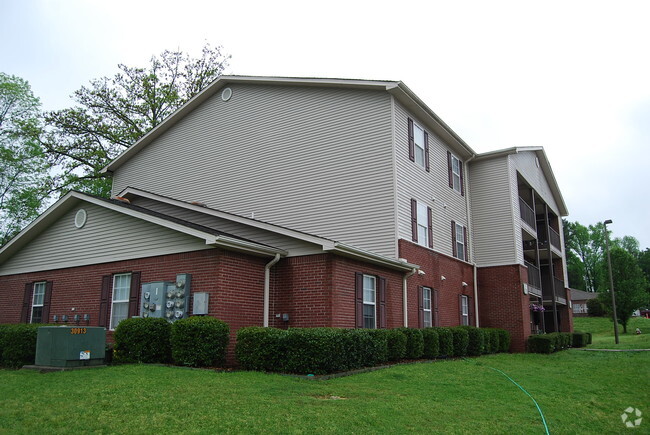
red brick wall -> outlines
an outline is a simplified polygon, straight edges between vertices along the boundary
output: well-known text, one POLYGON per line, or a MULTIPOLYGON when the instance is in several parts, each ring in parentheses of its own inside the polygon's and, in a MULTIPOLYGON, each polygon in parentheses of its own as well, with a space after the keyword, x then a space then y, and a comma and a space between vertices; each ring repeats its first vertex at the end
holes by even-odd
POLYGON ((479 268, 477 273, 479 290, 479 305, 480 325, 484 327, 493 327, 507 329, 511 334, 512 340, 511 351, 524 352, 526 340, 530 333, 530 319, 529 296, 523 294, 522 283, 527 282, 527 269, 520 265, 503 266, 479 268))
POLYGON ((410 263, 420 265, 424 275, 414 274, 408 281, 408 319, 409 327, 418 327, 418 286, 426 286, 438 290, 438 301, 440 321, 440 326, 460 326, 460 316, 459 295, 466 295, 472 299, 470 310, 474 312, 474 289, 473 266, 467 263, 431 250, 411 242, 401 239, 399 243, 399 257, 404 258, 410 263), (463 282, 467 283, 466 287, 462 286, 463 282), (441 280, 441 276, 445 276, 445 280, 441 280))

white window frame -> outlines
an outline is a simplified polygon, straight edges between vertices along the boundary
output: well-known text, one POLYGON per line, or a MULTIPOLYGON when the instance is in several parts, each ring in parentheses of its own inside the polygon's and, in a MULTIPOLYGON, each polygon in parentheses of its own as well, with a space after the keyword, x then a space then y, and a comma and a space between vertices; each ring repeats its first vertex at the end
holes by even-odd
POLYGON ((376 308, 377 294, 377 276, 369 275, 363 274, 363 316, 364 328, 377 329, 377 312, 376 308), (366 307, 372 307, 372 326, 366 324, 366 307), (367 290, 372 293, 373 299, 367 298, 367 290), (373 285, 367 285, 371 283, 373 285))
POLYGON ((121 274, 117 274, 113 275, 113 280, 111 298, 110 327, 109 325, 109 330, 114 330, 117 325, 121 321, 128 318, 129 300, 130 296, 131 284, 131 273, 125 273, 121 274), (116 300, 116 285, 118 281, 117 277, 127 277, 128 288, 126 286, 126 299, 122 299, 116 300), (115 304, 125 304, 127 308, 127 313, 125 317, 115 322, 114 314, 115 304))
POLYGON ((451 157, 452 184, 455 191, 462 193, 462 188, 461 186, 462 182, 461 173, 462 161, 452 154, 451 157))
POLYGON ((423 302, 423 327, 433 327, 432 308, 432 294, 433 292, 431 288, 427 287, 422 287, 423 296, 422 294, 423 302))
POLYGON ((429 228, 428 207, 418 201, 417 204, 417 226, 418 238, 417 242, 421 245, 427 247, 429 246, 429 228))
POLYGON ((418 123, 413 122, 413 130, 414 152, 414 158, 416 163, 423 167, 427 166, 426 165, 426 160, 425 137, 425 130, 417 124, 418 123), (418 140, 422 140, 419 144, 418 140))
POLYGON ((41 321, 38 323, 42 323, 42 310, 44 305, 44 301, 47 282, 35 282, 33 285, 32 304, 30 314, 30 323, 34 323, 34 308, 41 308, 41 321), (40 301, 37 303, 37 295, 40 301))
POLYGON ((464 295, 461 295, 461 322, 463 326, 469 326, 470 324, 469 313, 469 300, 468 296, 464 295))
POLYGON ((455 222, 455 229, 456 257, 463 261, 468 261, 465 257, 466 250, 465 247, 465 230, 463 226, 455 222))

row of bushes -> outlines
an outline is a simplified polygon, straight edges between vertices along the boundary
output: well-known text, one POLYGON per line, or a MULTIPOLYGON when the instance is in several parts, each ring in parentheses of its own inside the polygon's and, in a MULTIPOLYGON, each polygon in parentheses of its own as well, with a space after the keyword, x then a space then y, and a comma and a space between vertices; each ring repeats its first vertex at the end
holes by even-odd
POLYGON ((577 332, 570 333, 566 332, 558 332, 552 333, 529 336, 527 344, 528 352, 549 354, 558 351, 566 349, 570 347, 584 347, 592 342, 591 333, 577 332))
POLYGON ((197 317, 176 320, 173 324, 162 318, 132 318, 121 321, 116 328, 114 335, 115 346, 113 353, 113 361, 128 363, 138 362, 145 363, 167 363, 172 362, 178 365, 197 367, 220 366, 225 362, 226 350, 229 340, 229 326, 224 322, 212 317, 197 317))
POLYGON ((40 324, 2 324, 0 327, 0 366, 10 368, 19 368, 25 365, 34 364, 35 359, 37 336, 38 327, 48 325, 40 324))
POLYGON ((384 329, 294 328, 284 330, 272 328, 248 327, 239 330, 237 335, 236 356, 243 369, 304 374, 323 374, 356 369, 404 359, 439 358, 481 355, 485 353, 506 352, 510 346, 510 336, 507 331, 499 329, 481 329, 473 327, 435 328, 416 329, 408 328, 384 329))

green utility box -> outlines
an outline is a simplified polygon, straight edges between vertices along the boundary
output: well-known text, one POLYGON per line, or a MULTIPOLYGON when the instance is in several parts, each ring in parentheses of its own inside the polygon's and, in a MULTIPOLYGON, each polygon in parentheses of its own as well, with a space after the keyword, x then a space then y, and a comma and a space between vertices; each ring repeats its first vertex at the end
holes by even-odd
POLYGON ((106 336, 106 330, 102 327, 56 326, 38 327, 35 363, 36 366, 61 367, 95 366, 104 364, 106 336))

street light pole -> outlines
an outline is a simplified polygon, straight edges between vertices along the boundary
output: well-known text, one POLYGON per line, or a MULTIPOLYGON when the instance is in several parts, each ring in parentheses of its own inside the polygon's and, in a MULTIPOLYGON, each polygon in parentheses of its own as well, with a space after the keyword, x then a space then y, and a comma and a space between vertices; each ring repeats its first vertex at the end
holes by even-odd
POLYGON ((611 224, 614 222, 610 219, 604 221, 605 237, 607 255, 609 276, 610 284, 610 290, 612 299, 613 319, 614 323, 615 341, 616 344, 619 344, 619 340, 617 318, 616 307, 615 294, 613 280, 611 261, 609 245, 609 235, 607 229, 607 224, 611 224))

